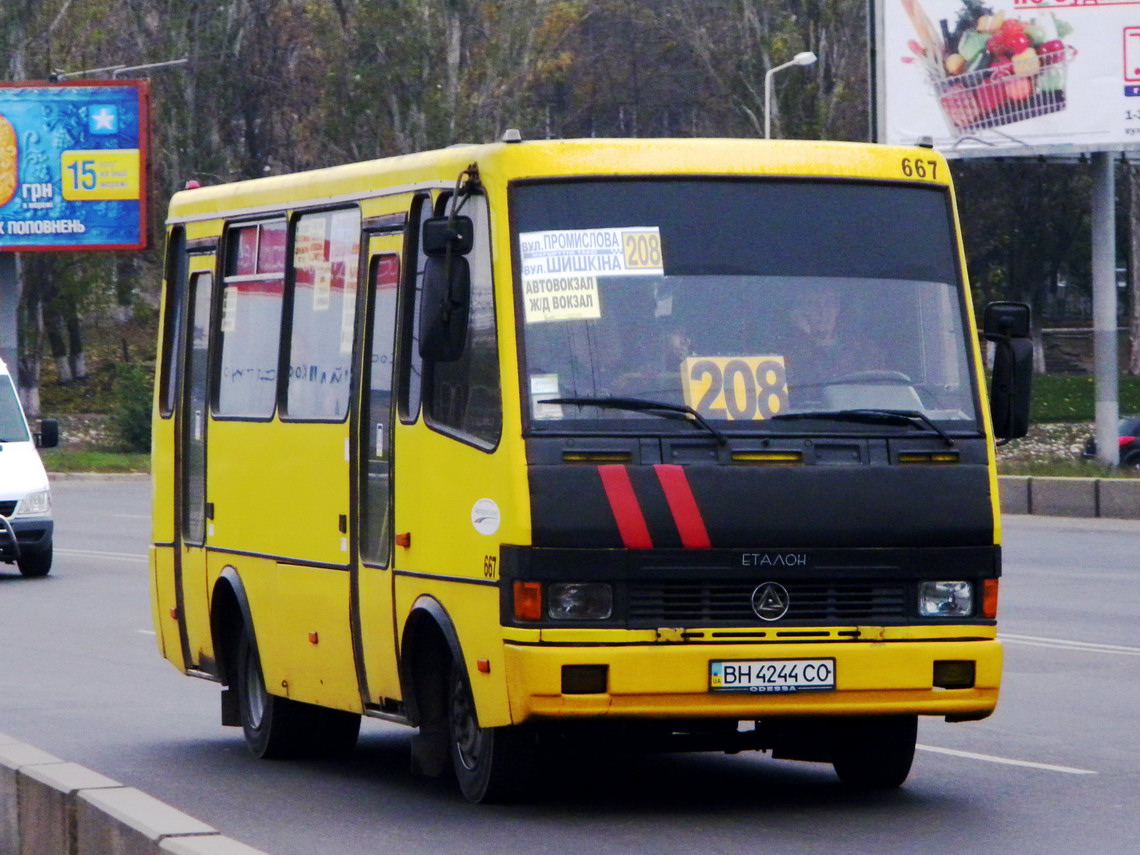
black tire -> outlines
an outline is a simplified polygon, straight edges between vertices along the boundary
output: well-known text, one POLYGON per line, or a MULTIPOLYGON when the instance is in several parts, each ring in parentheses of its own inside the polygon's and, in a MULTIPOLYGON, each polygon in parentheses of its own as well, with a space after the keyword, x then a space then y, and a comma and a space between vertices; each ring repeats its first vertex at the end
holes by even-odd
POLYGON ((24 552, 17 561, 18 570, 25 577, 33 578, 47 576, 51 569, 53 558, 53 549, 50 543, 45 550, 24 552))
POLYGON ((266 689, 258 655, 247 628, 242 634, 238 645, 236 675, 241 723, 247 747, 254 756, 263 759, 281 759, 298 756, 304 743, 298 707, 292 701, 269 694, 266 689))
POLYGON ((832 734, 831 751, 833 765, 838 776, 845 785, 861 789, 892 789, 900 787, 908 777, 913 760, 917 738, 917 716, 884 716, 849 719, 839 722, 832 734))
POLYGON ((516 726, 485 728, 479 726, 474 701, 466 673, 462 666, 456 663, 452 666, 448 695, 450 752, 456 777, 461 791, 468 800, 475 803, 504 803, 518 800, 528 787, 533 773, 534 739, 528 731, 516 726))
POLYGON ((1132 452, 1121 461, 1122 468, 1136 470, 1140 471, 1140 452, 1132 452))
POLYGON ((259 660, 248 631, 243 631, 238 647, 236 675, 240 717, 246 744, 253 756, 264 759, 287 759, 303 757, 342 757, 350 753, 357 741, 361 720, 358 714, 306 704, 270 694, 266 690, 259 660))

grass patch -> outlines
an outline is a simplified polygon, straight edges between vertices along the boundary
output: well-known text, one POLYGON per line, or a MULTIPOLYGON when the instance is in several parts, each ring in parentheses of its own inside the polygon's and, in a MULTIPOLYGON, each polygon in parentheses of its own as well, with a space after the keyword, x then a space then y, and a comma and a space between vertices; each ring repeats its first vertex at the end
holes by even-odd
MULTIPOLYGON (((1033 376, 1031 415, 1032 423, 1093 421, 1095 417, 1095 382, 1093 376, 1046 374, 1033 376)), ((1122 374, 1119 378, 1119 408, 1121 414, 1140 413, 1140 377, 1122 374)))
POLYGON ((1140 477, 1139 471, 1107 467, 1098 462, 1079 460, 1048 460, 1044 461, 999 461, 998 470, 1000 475, 1051 477, 1110 478, 1135 478, 1140 477))
POLYGON ((145 473, 150 471, 150 455, 146 453, 125 453, 101 450, 78 448, 61 447, 52 449, 41 449, 41 456, 45 466, 49 472, 91 472, 114 473, 145 473))

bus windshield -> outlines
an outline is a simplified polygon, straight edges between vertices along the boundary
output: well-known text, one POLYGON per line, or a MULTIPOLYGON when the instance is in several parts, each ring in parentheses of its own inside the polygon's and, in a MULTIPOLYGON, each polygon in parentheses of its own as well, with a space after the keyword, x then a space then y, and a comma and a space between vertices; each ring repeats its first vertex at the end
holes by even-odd
POLYGON ((16 393, 9 375, 0 375, 0 442, 28 441, 30 437, 21 411, 16 393))
MULTIPOLYGON (((949 199, 946 188, 818 180, 654 180, 612 182, 591 180, 516 184, 511 195, 528 406, 533 430, 650 429, 645 421, 687 407, 725 431, 791 429, 805 413, 835 419, 837 413, 871 410, 911 413, 950 430, 978 430, 975 388, 968 361, 965 308, 949 199), (648 410, 645 401, 667 406, 648 410)), ((846 419, 855 430, 876 430, 883 421, 846 419)))

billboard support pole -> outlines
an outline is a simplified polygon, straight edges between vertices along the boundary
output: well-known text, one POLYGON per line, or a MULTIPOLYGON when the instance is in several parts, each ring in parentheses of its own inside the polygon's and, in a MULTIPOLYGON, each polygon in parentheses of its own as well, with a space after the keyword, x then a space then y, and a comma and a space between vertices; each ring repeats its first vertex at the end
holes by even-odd
POLYGON ((7 364, 14 379, 18 378, 18 306, 20 294, 16 254, 11 252, 0 252, 0 359, 7 364))
POLYGON ((1115 180, 1113 152, 1103 151, 1092 154, 1092 235, 1093 335, 1094 339, 1096 439, 1099 460, 1106 465, 1115 466, 1119 463, 1117 425, 1119 417, 1118 380, 1117 300, 1115 266, 1115 180))

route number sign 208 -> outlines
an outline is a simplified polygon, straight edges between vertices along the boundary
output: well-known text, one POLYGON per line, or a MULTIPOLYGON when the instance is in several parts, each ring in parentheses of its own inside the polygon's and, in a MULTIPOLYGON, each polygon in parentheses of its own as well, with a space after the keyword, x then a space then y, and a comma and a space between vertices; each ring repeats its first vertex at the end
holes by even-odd
POLYGON ((737 420, 756 420, 768 418, 788 409, 788 393, 784 360, 782 356, 764 355, 763 356, 689 357, 681 365, 685 403, 695 409, 705 418, 737 420))

